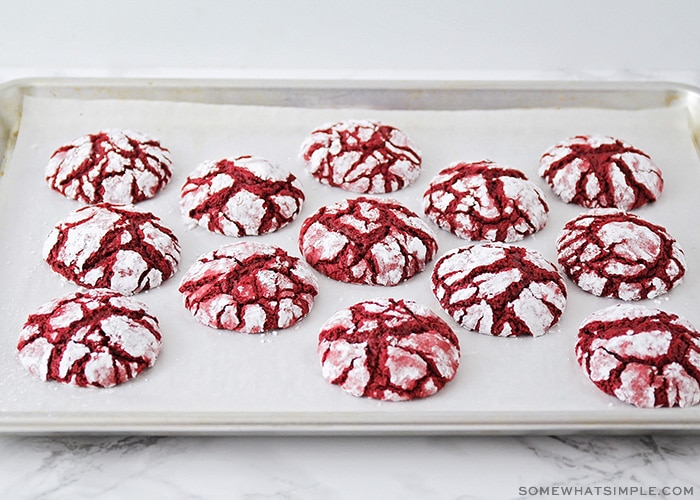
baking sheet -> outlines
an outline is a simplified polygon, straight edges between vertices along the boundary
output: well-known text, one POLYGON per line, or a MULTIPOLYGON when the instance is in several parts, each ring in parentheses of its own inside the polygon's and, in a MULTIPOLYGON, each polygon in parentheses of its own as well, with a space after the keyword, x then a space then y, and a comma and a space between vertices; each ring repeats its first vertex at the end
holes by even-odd
MULTIPOLYGON (((282 247, 299 257, 296 241, 301 221, 320 206, 358 195, 319 184, 305 173, 297 154, 302 140, 313 128, 327 122, 350 118, 376 118, 399 127, 411 135, 423 152, 423 171, 418 181, 407 189, 382 196, 395 198, 419 214, 421 194, 436 171, 456 160, 473 161, 487 158, 522 170, 547 193, 551 217, 546 229, 519 242, 556 261, 554 241, 562 225, 584 209, 560 202, 536 175, 538 157, 547 147, 568 136, 583 133, 602 133, 622 138, 650 154, 664 171, 665 187, 661 200, 635 212, 666 227, 687 252, 688 276, 676 290, 647 304, 681 314, 700 326, 700 313, 697 309, 700 237, 689 222, 699 210, 700 164, 683 101, 645 109, 560 108, 456 110, 404 109, 376 109, 299 106, 207 104, 167 100, 49 98, 26 96, 16 142, 0 184, 0 430, 45 431, 260 432, 328 431, 434 432, 516 432, 520 430, 653 429, 700 430, 700 408, 635 409, 600 392, 584 376, 572 355, 578 326, 589 313, 615 302, 585 294, 568 281, 569 301, 562 320, 546 335, 536 339, 495 338, 464 330, 441 311, 428 286, 432 262, 423 274, 392 288, 342 284, 319 275, 320 293, 309 316, 290 329, 255 336, 214 330, 198 324, 181 305, 177 287, 182 274, 199 255, 236 239, 209 233, 202 228, 186 229, 178 210, 179 189, 188 174, 202 161, 247 154, 269 158, 292 170, 302 182, 307 200, 297 221, 276 233, 251 238, 282 247), (160 288, 137 295, 160 319, 165 345, 155 367, 128 383, 109 389, 84 389, 37 381, 16 360, 15 344, 25 317, 44 302, 78 289, 52 273, 41 259, 41 245, 54 224, 80 205, 48 189, 43 179, 43 168, 55 148, 81 135, 110 127, 138 129, 160 139, 172 152, 174 176, 162 193, 138 206, 157 214, 179 237, 183 250, 180 271, 160 288), (454 327, 460 337, 462 361, 456 378, 439 393, 428 399, 397 403, 355 398, 323 380, 316 352, 317 330, 336 310, 373 297, 412 298, 432 308, 454 327)), ((441 254, 467 242, 436 228, 441 254)))

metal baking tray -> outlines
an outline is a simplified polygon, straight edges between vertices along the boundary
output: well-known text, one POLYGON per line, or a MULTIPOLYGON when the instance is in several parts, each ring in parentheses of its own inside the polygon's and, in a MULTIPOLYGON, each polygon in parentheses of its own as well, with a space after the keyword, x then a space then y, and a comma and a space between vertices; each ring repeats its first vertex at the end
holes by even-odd
MULTIPOLYGON (((568 282, 571 298, 564 316, 572 316, 555 331, 537 339, 496 339, 461 330, 452 322, 462 341, 463 361, 457 378, 437 395, 422 401, 389 404, 355 398, 322 381, 318 365, 307 368, 316 379, 307 387, 301 374, 298 383, 286 381, 297 377, 294 364, 262 369, 262 386, 285 378, 285 394, 270 393, 266 404, 248 406, 222 401, 220 391, 235 399, 236 382, 228 379, 217 384, 211 366, 201 366, 202 376, 214 377, 201 387, 182 389, 159 372, 161 359, 147 376, 95 395, 83 389, 37 382, 17 366, 10 366, 13 382, 0 387, 0 433, 32 434, 53 433, 258 434, 500 434, 589 432, 632 433, 659 431, 694 433, 700 431, 700 408, 642 409, 630 407, 596 391, 579 370, 569 349, 577 323, 595 307, 610 305, 610 300, 583 296, 568 282), (24 393, 43 393, 34 406, 15 404, 24 393), (498 386, 488 371, 492 367, 503 380, 512 380, 508 387, 498 386), (322 402, 304 407, 305 398, 315 402, 309 392, 324 392, 322 402), (480 405, 479 386, 489 393, 486 405, 480 405), (482 355, 502 349, 506 353, 489 360, 482 355), (203 405, 191 393, 211 394, 203 405), (51 402, 57 398, 68 402, 58 410, 51 402), (522 358, 526 358, 519 367, 509 360, 522 358), (159 390, 150 395, 149 383, 159 390), (462 395, 460 385, 468 385, 462 395)), ((683 229, 682 213, 695 214, 700 208, 695 180, 700 180, 700 90, 689 85, 661 82, 587 82, 256 80, 26 79, 0 85, 0 188, 8 179, 27 99, 117 103, 189 103, 212 110, 229 106, 255 110, 280 109, 283 116, 316 110, 374 110, 377 114, 397 112, 419 123, 416 116, 447 117, 464 112, 482 113, 483 117, 533 111, 541 118, 569 112, 595 118, 596 113, 628 113, 632 117, 673 110, 682 138, 667 132, 669 140, 690 145, 683 164, 667 165, 669 187, 664 203, 643 213, 676 227, 689 259, 688 279, 670 297, 654 304, 677 311, 700 325, 696 309, 700 256, 695 256, 700 240, 691 227, 683 229)), ((216 351, 233 347, 256 353, 268 348, 289 352, 296 349, 292 335, 305 336, 302 345, 311 350, 316 332, 310 323, 301 323, 296 332, 273 334, 254 339, 217 332, 203 332, 173 303, 163 306, 174 329, 191 330, 216 351)), ((43 281, 28 277, 16 302, 0 305, 2 349, 10 350, 17 337, 17 315, 27 314, 48 295, 43 281)), ((413 294, 420 282, 411 281, 392 290, 324 285, 341 298, 348 289, 353 294, 413 294)), ((533 239, 536 245, 550 245, 560 223, 576 212, 548 195, 551 210, 563 212, 546 234, 533 239)), ((12 294, 18 279, 9 261, 0 263, 0 285, 7 296, 12 294)), ((21 215, 8 200, 0 198, 0 224, 21 226, 21 215)), ((5 256, 36 253, 25 240, 14 249, 14 241, 0 241, 5 256)), ((541 122, 509 124, 509 133, 533 133, 541 122)), ((41 233, 63 214, 53 214, 32 236, 39 246, 41 233)), ((325 191, 303 178, 320 201, 325 191)), ((67 293, 73 289, 61 283, 50 294, 67 293)), ((179 359, 171 353, 162 363, 172 367, 179 359)), ((293 247, 294 227, 282 235, 293 247)), ((211 238, 199 232, 184 236, 196 240, 211 238)), ((257 378, 247 371, 239 374, 247 383, 257 378)), ((156 292, 145 298, 155 303, 164 297, 156 292)), ((419 198, 420 186, 403 196, 419 198)), ((468 244, 440 235, 450 245, 468 244)), ((223 238, 206 240, 208 245, 226 243, 223 238)), ((313 362, 315 353, 295 357, 313 362)), ((37 263, 36 274, 51 274, 37 263)), ((177 196, 178 185, 171 187, 169 197, 177 196)), ((1 228, 7 234, 27 229, 1 228)), ((428 170, 421 175, 426 183, 432 175, 428 170)), ((49 151, 57 145, 34 145, 49 151)), ((3 359, 7 362, 13 355, 5 351, 3 359)), ((255 361, 249 371, 265 364, 255 361)), ((438 311, 436 302, 425 304, 438 311)), ((183 261, 180 272, 190 264, 183 261)), ((527 175, 534 177, 531 164, 527 175)), ((188 144, 177 145, 184 152, 188 144)), ((657 144, 661 151, 669 144, 657 144)), ((313 205, 302 215, 310 215, 313 205)))

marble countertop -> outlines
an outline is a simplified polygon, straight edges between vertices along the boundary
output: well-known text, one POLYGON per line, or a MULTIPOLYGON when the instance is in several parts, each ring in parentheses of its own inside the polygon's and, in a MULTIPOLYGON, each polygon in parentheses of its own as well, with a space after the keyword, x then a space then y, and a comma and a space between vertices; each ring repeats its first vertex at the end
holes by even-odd
POLYGON ((433 437, 18 437, 0 437, 0 495, 12 499, 66 498, 177 498, 314 499, 375 498, 404 500, 421 499, 506 499, 559 497, 616 498, 694 498, 700 495, 700 436, 613 436, 433 437))
MULTIPOLYGON (((700 435, 448 436, 90 436, 82 435, 36 436, 0 435, 0 499, 144 498, 341 499, 347 498, 418 499, 505 499, 562 497, 615 498, 700 498, 700 435)), ((501 17, 507 29, 494 33, 471 17, 466 1, 451 18, 447 6, 458 2, 437 1, 443 11, 412 2, 412 22, 390 24, 397 34, 378 58, 370 58, 369 41, 342 63, 326 63, 330 49, 302 33, 287 48, 274 37, 286 17, 278 12, 266 17, 265 29, 260 36, 245 23, 233 23, 242 30, 241 37, 187 24, 189 18, 214 20, 212 2, 204 1, 186 12, 159 14, 178 30, 156 28, 150 36, 129 23, 128 8, 114 13, 117 25, 130 40, 121 41, 119 28, 98 27, 74 16, 80 2, 70 0, 65 8, 32 24, 21 1, 5 7, 6 29, 0 33, 0 52, 0 82, 35 76, 235 78, 375 78, 407 79, 675 81, 700 87, 700 66, 687 45, 695 39, 688 34, 698 16, 700 4, 683 1, 676 4, 673 13, 653 2, 641 2, 647 11, 635 27, 619 22, 620 13, 601 20, 589 44, 579 42, 589 24, 597 18, 592 11, 580 11, 581 22, 554 29, 561 43, 531 27, 544 24, 539 17, 521 25, 523 3, 490 2, 490 13, 501 17), (434 34, 441 25, 450 29, 433 40, 433 52, 425 44, 405 46, 418 30, 421 17, 434 34), (485 36, 491 43, 490 52, 461 50, 485 36), (212 49, 227 43, 233 54, 218 53, 212 49), (254 55, 268 57, 263 64, 252 56, 253 45, 244 39, 255 39, 254 55), (463 34, 454 19, 469 19, 463 34), (568 50, 576 52, 577 62, 572 64, 568 50), (615 30, 623 37, 616 41, 609 34, 615 30), (105 28, 110 36, 98 36, 105 28)), ((261 14, 250 3, 234 2, 239 16, 261 14)), ((309 28, 314 21, 330 21, 326 14, 303 15, 302 28, 309 28)), ((371 19, 362 26, 365 33, 374 36, 384 26, 371 19)), ((145 2, 146 21, 158 26, 153 3, 145 2)), ((537 6, 561 15, 559 3, 547 0, 537 6)), ((343 38, 337 47, 345 51, 357 46, 343 38)), ((584 4, 601 9, 609 3, 595 0, 584 4)), ((300 2, 313 13, 311 0, 300 2)), ((322 32, 328 35, 334 27, 324 25, 322 32)), ((175 12, 188 2, 176 1, 175 12)), ((347 22, 355 28, 359 22, 356 17, 347 22)), ((620 2, 628 7, 640 2, 620 2)))

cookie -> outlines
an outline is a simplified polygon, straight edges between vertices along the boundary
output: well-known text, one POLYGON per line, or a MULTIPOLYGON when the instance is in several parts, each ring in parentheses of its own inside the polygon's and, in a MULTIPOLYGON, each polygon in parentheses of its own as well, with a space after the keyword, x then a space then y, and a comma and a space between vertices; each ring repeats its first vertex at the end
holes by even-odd
POLYGON ((57 149, 52 155, 45 169, 45 179, 51 188, 68 198, 91 204, 105 202, 120 204, 133 204, 153 197, 168 183, 172 175, 172 163, 169 150, 163 147, 159 141, 139 132, 130 130, 108 129, 97 133, 85 135, 57 149))
POLYGON ((335 280, 350 283, 389 286, 394 286, 421 272, 437 253, 437 242, 432 231, 420 217, 395 200, 369 197, 358 197, 322 207, 303 222, 299 237, 299 248, 306 261, 319 272, 335 280))
POLYGON ((373 120, 347 120, 322 126, 314 130, 302 144, 300 155, 305 162, 307 171, 322 184, 328 185, 359 193, 387 193, 399 190, 411 184, 418 178, 421 168, 421 154, 412 139, 398 128, 373 120))
POLYGON ((460 349, 458 339, 448 324, 428 308, 413 301, 389 298, 364 301, 337 312, 322 327, 319 334, 318 350, 324 378, 354 396, 391 401, 409 400, 431 396, 436 393, 455 377, 460 361, 460 349))
POLYGON ((182 295, 185 307, 200 322, 210 327, 248 333, 255 333, 287 328, 295 324, 311 310, 318 291, 318 284, 313 272, 303 261, 290 255, 283 249, 260 243, 244 241, 225 245, 214 251, 203 255, 192 265, 183 277, 179 289, 182 295))
POLYGON ((597 296, 618 298, 626 301, 653 298, 665 293, 681 283, 686 271, 686 262, 684 253, 677 241, 662 227, 652 223, 632 213, 612 208, 594 209, 580 215, 565 225, 556 242, 558 261, 566 275, 583 290, 597 296))
POLYGON ((646 153, 621 140, 603 135, 579 135, 567 139, 553 146, 542 155, 539 166, 539 175, 543 177, 562 201, 590 208, 617 208, 625 210, 631 210, 657 200, 663 189, 662 172, 646 153))
POLYGON ((20 363, 32 374, 45 381, 53 381, 84 387, 109 387, 128 381, 154 365, 162 346, 161 332, 157 318, 152 315, 144 304, 110 290, 96 289, 75 293, 50 301, 29 316, 21 332, 17 346, 20 363))
POLYGON ((293 221, 300 211, 305 199, 301 184, 293 174, 271 161, 251 156, 240 156, 236 158, 202 162, 187 179, 181 189, 180 209, 189 226, 199 225, 212 232, 236 237, 265 234, 276 231, 293 221))
POLYGON ((578 362, 592 382, 602 391, 632 405, 645 408, 664 407, 686 407, 700 403, 700 332, 684 318, 672 313, 635 304, 617 304, 595 312, 585 319, 579 329, 575 351, 578 362))
POLYGON ((157 287, 177 271, 180 260, 180 246, 177 238, 171 230, 160 223, 160 219, 151 213, 138 210, 131 206, 100 203, 79 208, 56 225, 44 242, 42 256, 52 270, 69 281, 88 288, 107 288, 129 295, 157 287))
POLYGON ((489 160, 472 163, 459 162, 454 163, 441 170, 431 181, 423 196, 423 211, 439 227, 450 232, 463 239, 478 241, 482 240, 498 242, 515 242, 547 226, 549 207, 541 190, 528 180, 525 174, 515 169, 502 166, 489 160))
POLYGON ((541 336, 558 322, 566 306, 567 292, 564 281, 553 264, 548 261, 537 251, 518 246, 513 246, 496 243, 488 243, 453 249, 436 262, 432 275, 432 291, 443 309, 464 328, 486 334, 505 337, 541 336))

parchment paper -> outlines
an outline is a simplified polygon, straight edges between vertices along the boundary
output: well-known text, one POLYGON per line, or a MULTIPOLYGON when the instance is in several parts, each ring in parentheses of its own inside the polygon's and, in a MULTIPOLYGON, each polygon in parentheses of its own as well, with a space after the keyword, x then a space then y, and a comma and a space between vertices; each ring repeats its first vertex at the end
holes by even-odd
MULTIPOLYGON (((28 97, 25 101, 16 147, 0 183, 0 412, 40 412, 100 414, 151 412, 165 417, 182 412, 255 414, 266 413, 319 415, 330 414, 361 415, 378 412, 471 414, 483 411, 503 416, 520 410, 543 415, 560 411, 595 419, 624 414, 633 419, 651 410, 638 410, 602 393, 590 383, 576 363, 573 351, 578 326, 587 315, 616 301, 587 295, 567 280, 569 299, 562 321, 542 338, 496 338, 464 330, 440 309, 428 286, 433 263, 420 275, 394 288, 341 284, 319 275, 320 292, 312 312, 292 329, 257 335, 212 330, 196 322, 182 306, 177 287, 184 272, 201 254, 235 240, 198 228, 186 230, 178 209, 179 190, 187 175, 202 161, 247 154, 268 158, 292 170, 303 184, 307 198, 302 212, 293 224, 273 234, 250 238, 280 246, 298 257, 297 236, 302 220, 322 205, 358 195, 319 184, 305 172, 297 151, 304 137, 319 124, 349 118, 375 118, 397 126, 411 135, 423 152, 423 171, 418 181, 407 189, 382 196, 395 198, 422 216, 420 197, 434 174, 450 162, 490 159, 521 170, 546 193, 551 210, 548 227, 518 243, 538 250, 556 263, 555 240, 562 226, 584 209, 560 202, 537 175, 538 158, 547 147, 569 136, 582 133, 602 133, 619 137, 647 152, 664 171, 665 187, 661 200, 636 212, 668 229, 679 241, 689 260, 686 280, 670 293, 647 304, 682 314, 699 326, 698 289, 700 239, 695 224, 700 207, 700 167, 682 106, 636 111, 597 109, 522 109, 491 111, 438 111, 294 108, 113 100, 71 100, 28 97), (55 275, 41 259, 41 245, 53 226, 81 204, 50 190, 43 179, 43 170, 54 149, 84 134, 115 127, 136 129, 160 139, 172 152, 175 176, 160 194, 138 206, 157 214, 178 236, 183 248, 180 272, 157 289, 137 295, 161 321, 165 347, 155 366, 131 382, 109 389, 86 389, 39 381, 24 370, 16 358, 16 341, 26 317, 44 302, 79 289, 55 275), (331 314, 358 301, 381 296, 411 298, 429 306, 451 324, 460 337, 462 361, 456 378, 435 396, 419 401, 392 403, 356 398, 324 381, 316 352, 317 332, 331 314)), ((434 227, 440 246, 439 257, 452 248, 470 243, 434 227)), ((673 418, 700 420, 700 408, 673 409, 673 418)))

